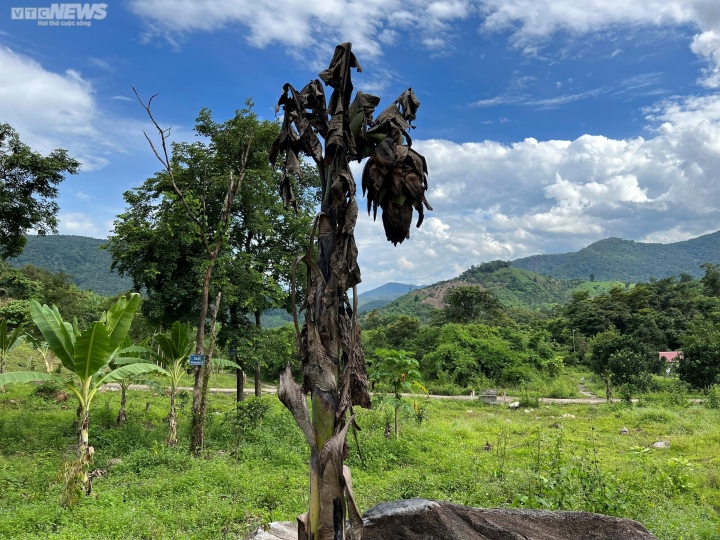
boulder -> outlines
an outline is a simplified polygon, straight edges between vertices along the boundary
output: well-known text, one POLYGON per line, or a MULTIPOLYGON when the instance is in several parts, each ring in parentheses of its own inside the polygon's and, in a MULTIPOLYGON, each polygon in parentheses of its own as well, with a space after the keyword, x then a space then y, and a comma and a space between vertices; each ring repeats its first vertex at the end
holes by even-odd
MULTIPOLYGON (((583 512, 577 512, 504 509, 477 509, 450 503, 418 499, 409 499, 378 504, 363 515, 364 529, 363 540, 599 540, 658 540, 636 521, 583 512)), ((256 540, 293 540, 297 538, 296 525, 292 523, 274 523, 266 530, 261 529, 249 538, 256 540)))
POLYGON ((653 448, 660 449, 665 449, 670 448, 670 442, 666 440, 662 440, 654 443, 650 446, 653 448))
POLYGON ((520 405, 520 403, 521 402, 517 401, 509 404, 508 407, 510 409, 519 409, 520 405))

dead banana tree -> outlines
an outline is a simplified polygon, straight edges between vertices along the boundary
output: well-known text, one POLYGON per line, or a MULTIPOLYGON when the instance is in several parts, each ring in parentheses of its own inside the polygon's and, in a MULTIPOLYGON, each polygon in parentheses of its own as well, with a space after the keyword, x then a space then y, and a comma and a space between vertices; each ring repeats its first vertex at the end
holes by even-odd
POLYGON ((346 292, 361 282, 354 231, 358 212, 355 182, 349 168, 349 161, 367 158, 362 181, 363 192, 367 192, 368 212, 380 209, 387 239, 396 244, 408 238, 414 207, 419 215, 417 226, 423 221, 423 205, 431 210, 425 198, 427 187, 427 166, 424 158, 412 149, 408 131, 420 104, 410 88, 376 118, 372 116, 380 98, 359 91, 352 100, 351 68, 361 69, 348 42, 336 47, 329 68, 319 74, 320 79, 333 89, 328 106, 321 81, 316 79, 299 91, 286 83, 276 109, 283 108, 284 116, 281 132, 271 149, 270 160, 274 165, 282 155, 283 173, 281 192, 285 206, 295 205, 291 180, 301 172, 298 155, 305 154, 316 162, 321 178, 321 211, 315 220, 308 253, 297 259, 307 267, 307 290, 302 307, 305 311, 305 322, 301 332, 295 315, 295 324, 302 363, 303 386, 294 382, 289 366, 281 376, 279 397, 292 414, 310 446, 310 494, 309 511, 298 518, 298 540, 334 540, 346 538, 345 520, 348 515, 352 540, 362 538, 362 520, 353 498, 350 471, 343 463, 347 450, 345 438, 354 416, 346 417, 354 405, 370 407, 366 367, 356 320, 356 304, 351 306, 346 292), (307 393, 311 395, 311 412, 307 406, 307 393), (314 251, 316 233, 318 250, 317 258, 314 251))

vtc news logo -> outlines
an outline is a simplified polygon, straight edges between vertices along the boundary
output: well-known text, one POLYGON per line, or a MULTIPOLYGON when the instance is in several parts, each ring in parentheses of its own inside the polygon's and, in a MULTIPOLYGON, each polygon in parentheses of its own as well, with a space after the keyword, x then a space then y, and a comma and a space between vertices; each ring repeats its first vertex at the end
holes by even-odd
POLYGON ((11 7, 11 19, 16 20, 36 20, 39 26, 91 26, 91 20, 101 20, 106 18, 108 5, 104 3, 82 4, 77 3, 65 4, 54 3, 47 7, 11 7))

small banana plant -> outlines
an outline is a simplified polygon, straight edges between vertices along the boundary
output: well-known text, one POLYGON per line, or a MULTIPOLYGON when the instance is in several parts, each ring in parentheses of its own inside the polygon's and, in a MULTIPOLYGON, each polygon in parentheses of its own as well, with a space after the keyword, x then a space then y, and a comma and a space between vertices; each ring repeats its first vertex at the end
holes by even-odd
POLYGON ((153 372, 167 373, 164 369, 154 364, 141 361, 134 361, 113 369, 110 364, 129 332, 132 320, 140 302, 140 294, 132 293, 129 298, 122 298, 97 321, 84 330, 79 330, 76 319, 71 323, 63 320, 57 308, 39 304, 35 299, 30 301, 31 316, 52 351, 71 375, 69 379, 54 373, 28 372, 11 372, 0 375, 0 384, 23 383, 35 381, 54 381, 62 385, 79 401, 79 412, 77 459, 67 465, 63 474, 66 481, 60 503, 70 505, 77 499, 77 492, 83 490, 90 495, 92 485, 89 473, 92 463, 94 450, 89 444, 88 435, 91 402, 103 384, 120 381, 132 375, 136 376, 153 372))
POLYGON ((50 348, 48 343, 42 339, 38 339, 29 334, 25 334, 25 340, 30 343, 33 348, 42 357, 46 373, 50 373, 54 372, 55 368, 56 357, 50 348))
MULTIPOLYGON (((7 320, 3 318, 0 321, 0 375, 6 372, 6 366, 10 350, 18 344, 22 335, 23 326, 22 324, 16 327, 12 332, 8 333, 8 325, 7 320)), ((4 386, 0 383, 0 391, 4 391, 4 386)))

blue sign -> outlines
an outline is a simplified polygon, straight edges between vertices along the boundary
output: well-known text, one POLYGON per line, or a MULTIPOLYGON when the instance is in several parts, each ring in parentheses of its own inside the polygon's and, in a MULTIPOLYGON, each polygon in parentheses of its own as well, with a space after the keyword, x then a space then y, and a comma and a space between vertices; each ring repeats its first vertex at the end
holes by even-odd
POLYGON ((237 349, 233 347, 230 347, 228 351, 230 356, 236 356, 237 354, 237 349))
POLYGON ((205 362, 205 355, 198 355, 194 354, 190 356, 189 361, 189 365, 194 366, 204 366, 205 362))

